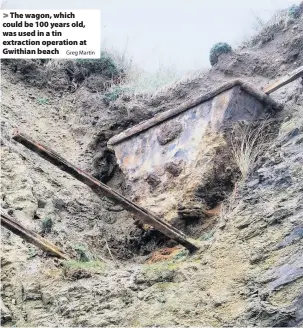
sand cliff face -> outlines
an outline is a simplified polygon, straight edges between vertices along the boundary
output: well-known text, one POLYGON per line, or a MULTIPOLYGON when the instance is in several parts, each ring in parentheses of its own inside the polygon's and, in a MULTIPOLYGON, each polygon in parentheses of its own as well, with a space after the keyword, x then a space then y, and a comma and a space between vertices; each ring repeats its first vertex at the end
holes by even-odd
MULTIPOLYGON (((225 325, 258 326, 299 326, 303 324, 303 273, 302 269, 303 205, 302 201, 303 183, 303 96, 301 80, 297 80, 271 95, 285 107, 273 120, 274 137, 245 180, 234 184, 232 190, 224 190, 227 194, 221 214, 202 216, 182 227, 191 236, 199 239, 202 248, 193 255, 154 232, 138 228, 129 214, 108 200, 99 198, 83 185, 11 140, 12 130, 17 128, 49 146, 79 167, 92 173, 127 195, 137 191, 135 183, 130 187, 116 164, 114 155, 106 146, 108 139, 127 128, 160 112, 170 109, 235 77, 241 77, 258 86, 303 64, 302 49, 303 24, 301 17, 291 22, 263 31, 251 46, 222 57, 214 68, 200 77, 158 93, 147 99, 119 99, 106 106, 90 89, 80 88, 73 93, 34 86, 31 79, 20 81, 20 72, 14 73, 6 66, 2 65, 2 120, 1 159, 2 164, 1 204, 3 209, 29 228, 41 234, 44 220, 50 217, 53 229, 44 235, 78 260, 82 250, 91 262, 61 261, 49 257, 2 228, 1 276, 2 280, 1 320, 5 326, 154 326, 221 326, 225 325)), ((219 179, 227 178, 226 165, 220 165, 225 155, 220 152, 214 157, 217 142, 221 147, 224 140, 210 135, 201 151, 212 154, 214 172, 223 172, 219 179)), ((213 201, 211 197, 197 208, 190 206, 178 209, 182 214, 204 213, 205 207, 213 201)), ((163 187, 157 197, 166 196, 163 201, 186 198, 163 187)), ((206 196, 217 174, 212 174, 199 193, 206 196)), ((171 176, 178 171, 178 167, 171 166, 171 176)), ((196 167, 202 168, 205 163, 195 162, 196 167)), ((154 204, 156 200, 144 199, 154 204)), ((195 180, 203 180, 203 174, 195 180)))

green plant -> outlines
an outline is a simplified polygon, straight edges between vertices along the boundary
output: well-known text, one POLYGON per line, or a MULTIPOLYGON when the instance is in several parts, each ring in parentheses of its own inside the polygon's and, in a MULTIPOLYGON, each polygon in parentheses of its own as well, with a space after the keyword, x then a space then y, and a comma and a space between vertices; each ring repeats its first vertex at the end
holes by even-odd
POLYGON ((175 255, 173 259, 174 261, 183 260, 189 255, 189 251, 186 249, 184 249, 182 250, 175 255))
POLYGON ((149 273, 154 273, 152 272, 159 273, 160 273, 164 271, 172 271, 176 269, 177 269, 180 264, 179 261, 177 264, 176 262, 172 260, 167 260, 169 261, 155 262, 157 263, 148 264, 144 264, 142 267, 143 272, 148 274, 149 273))
POLYGON ((106 264, 100 261, 84 261, 86 262, 73 260, 63 261, 63 265, 65 268, 76 269, 81 269, 102 271, 106 268, 106 264))
POLYGON ((37 249, 33 248, 34 247, 29 247, 28 250, 28 256, 27 258, 29 259, 36 256, 38 254, 37 249))
POLYGON ((211 48, 210 53, 209 59, 212 66, 216 64, 218 61, 219 56, 225 53, 229 53, 232 52, 232 47, 228 44, 224 42, 220 42, 218 43, 217 43, 211 48))
POLYGON ((89 74, 100 74, 108 78, 112 78, 117 77, 122 73, 120 69, 117 66, 115 62, 110 54, 104 51, 102 51, 99 59, 76 59, 76 62, 78 66, 87 70, 89 74))
POLYGON ((38 62, 42 65, 45 65, 46 64, 50 61, 52 60, 49 58, 40 58, 39 60, 38 58, 38 62))
POLYGON ((49 99, 45 98, 37 98, 37 102, 40 106, 41 105, 49 104, 49 99))
POLYGON ((215 232, 216 231, 212 230, 211 231, 204 233, 200 238, 201 241, 205 241, 211 239, 213 236, 215 232))
POLYGON ((51 232, 53 227, 53 222, 51 218, 47 217, 46 218, 42 220, 41 225, 41 232, 43 235, 51 232))
POLYGON ((288 10, 288 15, 293 18, 295 19, 299 17, 300 17, 301 13, 301 9, 299 5, 293 4, 288 10))
POLYGON ((108 104, 113 101, 117 100, 123 93, 123 88, 122 88, 118 86, 114 87, 109 91, 105 93, 103 97, 103 101, 107 104, 108 104))
POLYGON ((74 246, 75 251, 78 253, 79 257, 79 261, 82 262, 88 262, 90 261, 89 257, 89 253, 87 249, 84 245, 78 244, 74 246))

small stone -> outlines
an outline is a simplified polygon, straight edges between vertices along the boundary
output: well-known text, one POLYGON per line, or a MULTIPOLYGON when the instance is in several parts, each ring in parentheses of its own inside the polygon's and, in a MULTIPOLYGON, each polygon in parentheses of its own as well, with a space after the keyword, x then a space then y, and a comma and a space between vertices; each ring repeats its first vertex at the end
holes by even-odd
POLYGON ((259 184, 259 179, 255 179, 247 183, 247 186, 250 188, 252 188, 259 184))
POLYGON ((255 264, 259 262, 263 259, 263 255, 259 253, 256 253, 254 254, 250 257, 249 262, 251 264, 255 264))
POLYGON ((146 179, 147 183, 151 186, 155 188, 156 187, 161 183, 161 182, 160 178, 156 175, 151 173, 151 174, 148 175, 146 179))
POLYGON ((226 221, 225 220, 221 220, 218 225, 218 228, 222 230, 226 227, 226 221))
POLYGON ((47 306, 53 304, 54 300, 53 296, 48 292, 46 292, 42 294, 42 301, 45 306, 47 306))
POLYGON ((8 211, 8 215, 13 215, 14 212, 13 209, 9 209, 8 211))
POLYGON ((160 145, 164 145, 177 138, 181 133, 183 129, 181 124, 176 122, 172 123, 166 123, 161 129, 157 137, 157 139, 160 145))
POLYGON ((169 173, 175 177, 179 176, 182 171, 182 166, 181 168, 180 164, 172 163, 174 162, 170 162, 165 164, 165 170, 169 173))
POLYGON ((39 199, 38 202, 38 208, 44 208, 46 204, 46 201, 45 201, 41 199, 39 199))
POLYGON ((300 137, 296 139, 295 144, 299 144, 303 143, 303 135, 301 136, 300 137))
POLYGON ((3 324, 7 322, 12 320, 12 316, 10 311, 3 302, 1 298, 0 300, 0 304, 1 316, 1 324, 3 324))
POLYGON ((7 209, 9 207, 8 203, 4 202, 1 204, 1 206, 3 209, 7 209))
POLYGON ((61 210, 65 207, 65 202, 61 199, 54 199, 53 202, 55 208, 61 210))
POLYGON ((183 204, 179 204, 177 209, 178 217, 184 220, 199 219, 204 217, 205 213, 205 208, 203 205, 196 202, 190 202, 183 204))
POLYGON ((143 300, 144 296, 144 293, 142 292, 138 292, 137 296, 139 300, 143 300))
POLYGON ((220 300, 214 300, 214 304, 213 302, 214 307, 218 307, 222 305, 222 301, 220 300))
POLYGON ((240 230, 245 228, 249 226, 251 224, 251 220, 249 219, 247 219, 240 217, 238 221, 237 219, 235 222, 235 227, 240 230))

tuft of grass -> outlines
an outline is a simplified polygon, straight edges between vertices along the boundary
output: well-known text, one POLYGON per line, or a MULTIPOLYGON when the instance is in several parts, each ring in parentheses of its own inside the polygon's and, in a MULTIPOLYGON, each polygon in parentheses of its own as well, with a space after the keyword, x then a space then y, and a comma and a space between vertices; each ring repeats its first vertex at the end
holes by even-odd
POLYGON ((117 100, 124 92, 123 88, 119 86, 113 86, 110 91, 106 92, 103 97, 103 101, 107 104, 108 104, 113 101, 117 100))
POLYGON ((80 244, 78 244, 74 246, 74 250, 76 251, 79 256, 79 261, 82 262, 89 262, 90 260, 91 255, 89 253, 87 249, 84 245, 80 244))
MULTIPOLYGON (((120 72, 123 72, 122 76, 118 79, 119 95, 130 95, 134 97, 138 96, 142 97, 151 95, 160 90, 179 81, 184 75, 174 66, 169 66, 159 63, 158 69, 152 73, 148 72, 134 64, 132 57, 127 54, 127 44, 123 51, 118 51, 109 47, 105 44, 101 47, 112 57, 120 72)), ((117 92, 117 78, 111 81, 108 85, 107 91, 114 99, 117 92)))
POLYGON ((288 10, 288 15, 292 18, 296 19, 300 17, 301 14, 301 10, 299 5, 293 4, 288 10))
POLYGON ((28 254, 27 259, 29 259, 34 257, 39 254, 38 253, 38 252, 36 248, 30 247, 28 249, 28 254))
POLYGON ((178 268, 179 264, 172 260, 168 260, 170 261, 155 262, 157 263, 147 264, 145 264, 142 266, 143 272, 147 273, 152 272, 161 272, 166 270, 171 271, 172 271, 178 268))
POLYGON ((120 78, 118 85, 117 83, 117 79, 113 79, 110 83, 107 83, 107 92, 103 100, 108 103, 108 102, 116 100, 120 97, 125 95, 133 97, 147 98, 151 95, 153 95, 157 92, 166 91, 163 89, 171 86, 181 80, 182 74, 174 67, 165 67, 160 65, 157 71, 153 73, 148 72, 133 65, 128 67, 124 72, 124 76, 120 78))
POLYGON ((47 217, 43 219, 41 223, 41 232, 43 235, 51 232, 52 231, 53 223, 52 219, 48 217, 47 217))
POLYGON ((215 232, 216 231, 212 230, 211 231, 204 233, 200 238, 201 241, 206 241, 212 238, 215 232))
POLYGON ((132 94, 136 95, 139 94, 150 94, 154 93, 159 90, 168 85, 177 82, 181 78, 181 74, 178 72, 177 68, 173 66, 169 67, 170 66, 164 67, 166 66, 160 64, 158 68, 154 73, 150 73, 138 68, 133 67, 130 71, 125 81, 125 84, 132 94))
POLYGON ((266 141, 265 128, 268 122, 264 121, 255 128, 253 125, 244 125, 238 124, 233 127, 232 136, 231 138, 232 152, 234 159, 241 173, 243 181, 244 181, 253 169, 256 162, 260 154, 264 152, 264 151, 268 145, 266 141))
POLYGON ((37 98, 37 103, 40 105, 44 105, 49 104, 49 99, 45 98, 37 98))
POLYGON ((88 261, 86 262, 73 260, 63 261, 63 266, 68 269, 81 269, 97 271, 104 271, 106 267, 106 264, 102 262, 97 260, 93 261, 88 261))
POLYGON ((100 57, 101 58, 93 59, 76 59, 76 64, 81 70, 86 69, 88 74, 99 74, 104 76, 108 78, 114 78, 118 76, 122 73, 122 71, 117 65, 112 57, 108 52, 104 51, 102 51, 100 57))
POLYGON ((182 261, 185 260, 188 256, 189 255, 189 251, 187 249, 183 249, 174 256, 173 261, 180 261, 178 260, 182 261))
POLYGON ((297 19, 302 15, 302 6, 295 4, 289 7, 289 8, 277 11, 272 17, 272 18, 265 23, 257 14, 253 13, 255 20, 253 27, 257 33, 250 38, 247 39, 244 43, 246 47, 256 46, 260 41, 262 44, 271 40, 270 34, 276 34, 280 30, 288 27, 290 23, 294 22, 297 19))

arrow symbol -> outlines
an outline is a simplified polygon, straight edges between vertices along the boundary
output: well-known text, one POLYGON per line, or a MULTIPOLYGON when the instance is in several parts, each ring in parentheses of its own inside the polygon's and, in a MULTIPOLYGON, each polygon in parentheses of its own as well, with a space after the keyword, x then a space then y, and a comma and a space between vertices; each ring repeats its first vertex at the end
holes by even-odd
POLYGON ((8 14, 7 13, 3 13, 3 18, 9 17, 8 16, 8 14))

